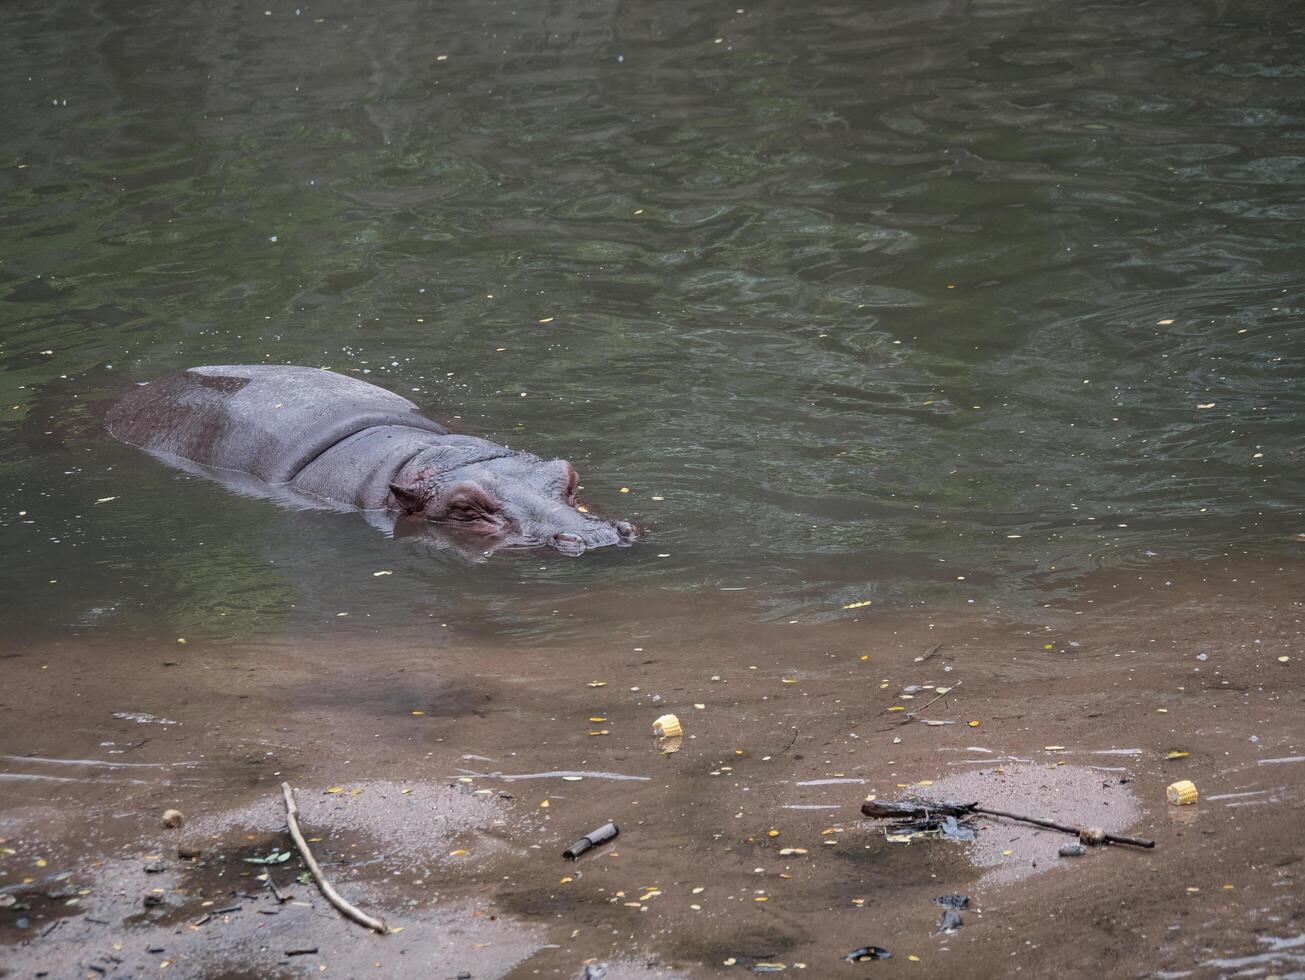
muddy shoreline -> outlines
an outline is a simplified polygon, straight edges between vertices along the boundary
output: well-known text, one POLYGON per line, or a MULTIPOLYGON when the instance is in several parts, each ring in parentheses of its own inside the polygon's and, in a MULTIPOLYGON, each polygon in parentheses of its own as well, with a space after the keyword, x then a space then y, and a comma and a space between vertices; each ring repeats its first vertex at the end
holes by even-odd
POLYGON ((911 975, 1270 975, 1305 969, 1299 830, 1305 777, 1300 564, 1243 558, 1094 576, 1033 619, 988 607, 852 611, 832 622, 760 624, 721 598, 592 597, 613 624, 601 648, 497 648, 480 639, 394 647, 382 636, 314 634, 239 646, 179 645, 163 633, 132 645, 76 641, 25 646, 4 661, 0 711, 0 896, 0 976, 458 976, 574 976, 602 964, 610 977, 741 975, 769 962, 809 976, 911 975), (894 843, 858 812, 862 799, 914 791, 955 793, 1156 838, 1154 852, 1112 847, 1060 859, 1052 832, 983 820, 974 845, 941 840, 894 843), (286 847, 280 780, 297 786, 306 831, 342 893, 403 931, 377 937, 338 918, 311 886, 298 885, 299 858, 269 867, 290 900, 279 904, 248 862, 286 847), (569 865, 559 855, 568 842, 610 818, 623 828, 617 842, 569 865), (678 752, 659 754, 651 721, 669 710, 686 731, 678 752), (938 935, 940 894, 968 895, 961 929, 938 935), (1164 786, 1191 778, 1203 794, 1197 807, 1169 807, 1164 786), (893 959, 853 966, 842 956, 866 944, 890 949, 893 959), (950 725, 901 720, 942 686, 953 689, 921 715, 950 725), (158 817, 171 806, 188 815, 182 829, 163 829, 158 817))

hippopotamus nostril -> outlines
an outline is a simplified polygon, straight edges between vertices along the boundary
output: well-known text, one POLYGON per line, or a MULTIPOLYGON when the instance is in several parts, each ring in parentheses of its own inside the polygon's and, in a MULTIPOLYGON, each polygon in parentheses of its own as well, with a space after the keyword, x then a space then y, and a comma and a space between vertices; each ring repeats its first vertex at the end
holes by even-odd
POLYGON ((559 532, 552 536, 551 545, 564 554, 572 556, 578 556, 586 550, 586 544, 583 538, 576 534, 568 532, 559 532))
POLYGON ((618 533, 623 540, 633 540, 637 534, 635 527, 629 521, 618 521, 615 526, 618 533))

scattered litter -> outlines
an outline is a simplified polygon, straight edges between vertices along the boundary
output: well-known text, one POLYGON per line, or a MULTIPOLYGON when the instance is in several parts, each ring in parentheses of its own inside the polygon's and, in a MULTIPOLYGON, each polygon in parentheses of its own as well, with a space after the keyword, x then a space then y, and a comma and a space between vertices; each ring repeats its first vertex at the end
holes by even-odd
POLYGON ((842 806, 838 804, 782 804, 780 808, 791 810, 831 810, 842 809, 842 806))
POLYGON ((892 958, 891 952, 883 948, 875 946, 865 946, 850 952, 844 957, 845 961, 855 963, 892 958))
POLYGON ((673 738, 682 736, 682 727, 676 715, 672 714, 666 714, 656 719, 653 724, 654 737, 673 738))
POLYGON ((582 853, 616 839, 619 835, 619 829, 615 823, 611 821, 592 831, 573 843, 562 854, 564 860, 575 861, 582 853))
POLYGON ((648 781, 651 777, 600 771, 550 771, 530 773, 510 774, 499 771, 490 773, 470 773, 473 777, 481 779, 497 779, 508 781, 560 778, 566 781, 579 781, 584 778, 604 779, 622 781, 648 781))
POLYGON ((960 912, 967 908, 969 900, 967 896, 956 894, 939 896, 935 901, 944 910, 937 930, 940 934, 956 930, 964 924, 960 912))
POLYGON ((1103 828, 1099 827, 1089 827, 1085 828, 1080 828, 1078 834, 1080 843, 1090 846, 1100 846, 1106 842, 1106 834, 1103 828))
POLYGON ((941 835, 949 839, 960 841, 971 841, 975 839, 975 830, 966 824, 961 823, 953 816, 948 816, 942 822, 939 828, 941 835))
POLYGON ((964 842, 974 840, 976 835, 974 829, 952 816, 931 815, 920 819, 901 822, 884 829, 886 840, 895 843, 910 843, 919 839, 945 837, 952 840, 964 842))
POLYGON ((142 712, 124 712, 113 712, 112 717, 122 720, 129 721, 133 721, 139 724, 145 724, 149 723, 163 725, 176 725, 181 723, 177 721, 142 712))
POLYGON ((166 809, 162 816, 162 823, 165 828, 174 829, 182 826, 184 822, 184 814, 180 811, 176 809, 166 809))
POLYGON ((1081 843, 1064 844, 1058 851, 1059 856, 1063 858, 1078 857, 1084 856, 1087 852, 1087 848, 1081 843))
POLYGON ((1198 797, 1197 787, 1189 780, 1182 780, 1167 786, 1166 793, 1169 802, 1174 805, 1188 805, 1197 803, 1198 797))

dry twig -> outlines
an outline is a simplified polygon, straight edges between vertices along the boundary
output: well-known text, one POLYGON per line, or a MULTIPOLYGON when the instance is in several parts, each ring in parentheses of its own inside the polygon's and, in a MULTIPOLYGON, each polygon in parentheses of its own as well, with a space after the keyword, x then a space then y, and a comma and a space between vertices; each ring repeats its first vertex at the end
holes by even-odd
POLYGON ((322 893, 330 903, 344 916, 370 929, 382 934, 388 933, 388 928, 384 922, 361 911, 342 898, 332 885, 327 881, 301 833, 298 823, 298 811, 294 796, 294 791, 288 782, 282 782, 282 789, 286 807, 288 828, 301 856, 322 893))

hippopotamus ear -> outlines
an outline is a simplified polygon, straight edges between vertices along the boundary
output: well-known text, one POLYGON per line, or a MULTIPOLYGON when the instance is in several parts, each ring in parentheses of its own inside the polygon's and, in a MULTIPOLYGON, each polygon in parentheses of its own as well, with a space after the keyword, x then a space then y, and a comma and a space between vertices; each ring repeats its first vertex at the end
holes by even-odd
POLYGON ((407 513, 415 513, 422 512, 429 503, 433 495, 433 487, 429 482, 417 479, 409 478, 404 480, 391 483, 389 488, 399 509, 407 513))

